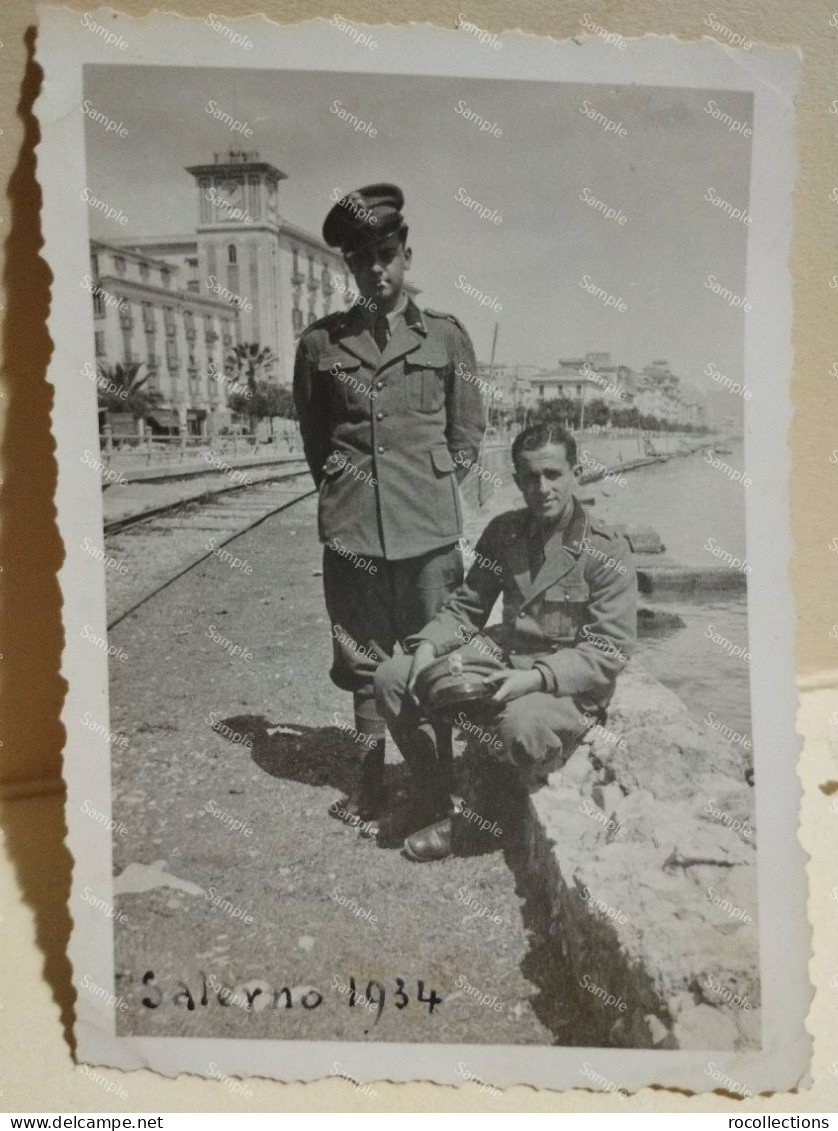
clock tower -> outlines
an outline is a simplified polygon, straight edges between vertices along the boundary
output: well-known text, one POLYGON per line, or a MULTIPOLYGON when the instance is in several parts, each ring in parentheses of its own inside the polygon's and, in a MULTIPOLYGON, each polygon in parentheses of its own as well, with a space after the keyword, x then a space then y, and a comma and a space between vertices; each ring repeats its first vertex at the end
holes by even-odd
MULTIPOLYGON (((224 297, 238 313, 239 341, 257 343, 272 350, 274 357, 282 359, 285 348, 279 298, 279 269, 280 219, 278 205, 278 184, 287 176, 271 164, 260 161, 258 153, 231 150, 224 154, 215 154, 213 163, 189 167, 186 171, 195 178, 199 194, 199 222, 197 226, 198 273, 203 295, 224 297), (226 288, 233 298, 221 293, 226 288)), ((275 379, 283 376, 274 369, 269 375, 275 379)))

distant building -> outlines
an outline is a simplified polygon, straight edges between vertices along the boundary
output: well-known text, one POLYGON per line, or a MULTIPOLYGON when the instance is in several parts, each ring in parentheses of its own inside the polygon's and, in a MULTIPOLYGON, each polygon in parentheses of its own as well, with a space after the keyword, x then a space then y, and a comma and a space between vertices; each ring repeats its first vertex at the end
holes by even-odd
POLYGON ((612 364, 610 353, 595 353, 587 353, 583 358, 560 359, 558 369, 536 373, 529 378, 535 401, 558 399, 562 397, 572 400, 580 400, 584 397, 586 403, 599 398, 611 407, 631 407, 634 402, 635 373, 629 367, 612 364))
MULTIPOLYGON (((280 217, 279 184, 287 175, 252 152, 215 153, 213 163, 188 167, 198 190, 198 222, 194 234, 90 242, 92 280, 121 303, 93 296, 97 361, 112 364, 134 360, 146 364, 150 387, 161 393, 162 405, 148 422, 153 431, 181 430, 197 435, 210 435, 231 421, 225 385, 211 377, 211 372, 235 372, 226 362, 235 343, 253 342, 272 351, 275 361, 264 376, 286 386, 291 383, 297 341, 304 328, 322 316, 352 303, 354 282, 339 251, 280 217)), ((419 289, 410 285, 408 292, 415 296, 419 289)))

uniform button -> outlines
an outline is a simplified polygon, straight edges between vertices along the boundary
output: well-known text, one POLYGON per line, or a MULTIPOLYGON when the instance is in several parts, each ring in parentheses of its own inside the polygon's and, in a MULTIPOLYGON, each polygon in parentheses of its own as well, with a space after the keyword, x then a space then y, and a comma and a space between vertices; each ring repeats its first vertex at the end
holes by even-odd
POLYGON ((384 383, 380 381, 376 382, 375 387, 378 391, 384 388, 384 383))
POLYGON ((386 450, 386 449, 383 445, 379 445, 377 448, 377 452, 380 454, 384 454, 386 450))
POLYGON ((516 655, 518 654, 516 649, 510 649, 508 654, 511 656, 516 655))
POLYGON ((378 412, 376 415, 376 420, 380 421, 384 419, 385 417, 385 413, 383 412, 378 412))
POLYGON ((521 611, 517 614, 519 618, 523 618, 527 615, 525 611, 521 611))
POLYGON ((557 653, 559 650, 559 644, 554 642, 551 646, 551 652, 557 653))

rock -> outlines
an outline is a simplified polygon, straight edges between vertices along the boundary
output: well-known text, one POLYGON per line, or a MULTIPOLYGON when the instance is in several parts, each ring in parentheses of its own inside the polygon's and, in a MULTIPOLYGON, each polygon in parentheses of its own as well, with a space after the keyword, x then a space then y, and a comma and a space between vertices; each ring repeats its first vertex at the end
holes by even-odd
POLYGON ((733 1048, 739 1035, 735 1023, 720 1010, 704 1004, 699 1004, 681 1011, 673 1026, 673 1035, 679 1049, 702 1049, 723 1050, 733 1048))

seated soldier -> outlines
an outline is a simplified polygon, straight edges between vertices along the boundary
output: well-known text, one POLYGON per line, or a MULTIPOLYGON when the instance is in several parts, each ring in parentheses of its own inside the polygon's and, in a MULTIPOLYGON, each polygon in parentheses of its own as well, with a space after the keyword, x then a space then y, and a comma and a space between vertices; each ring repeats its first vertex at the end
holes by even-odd
POLYGON ((504 668, 486 677, 488 704, 495 714, 484 724, 493 741, 479 743, 480 758, 492 760, 490 776, 503 780, 510 766, 518 783, 534 789, 567 760, 579 739, 594 722, 601 722, 636 639, 636 577, 630 549, 624 538, 592 517, 574 495, 579 472, 575 438, 561 426, 535 425, 519 433, 512 445, 513 474, 527 508, 507 512, 490 521, 478 542, 467 577, 426 626, 405 642, 409 653, 386 660, 375 673, 376 703, 410 769, 417 796, 417 810, 432 820, 404 841, 406 855, 414 861, 440 860, 452 854, 452 804, 437 760, 433 726, 424 716, 415 691, 417 678, 435 659, 458 650, 464 656, 486 653, 487 645, 502 656, 504 668), (503 597, 503 622, 480 635, 500 593, 503 597))

